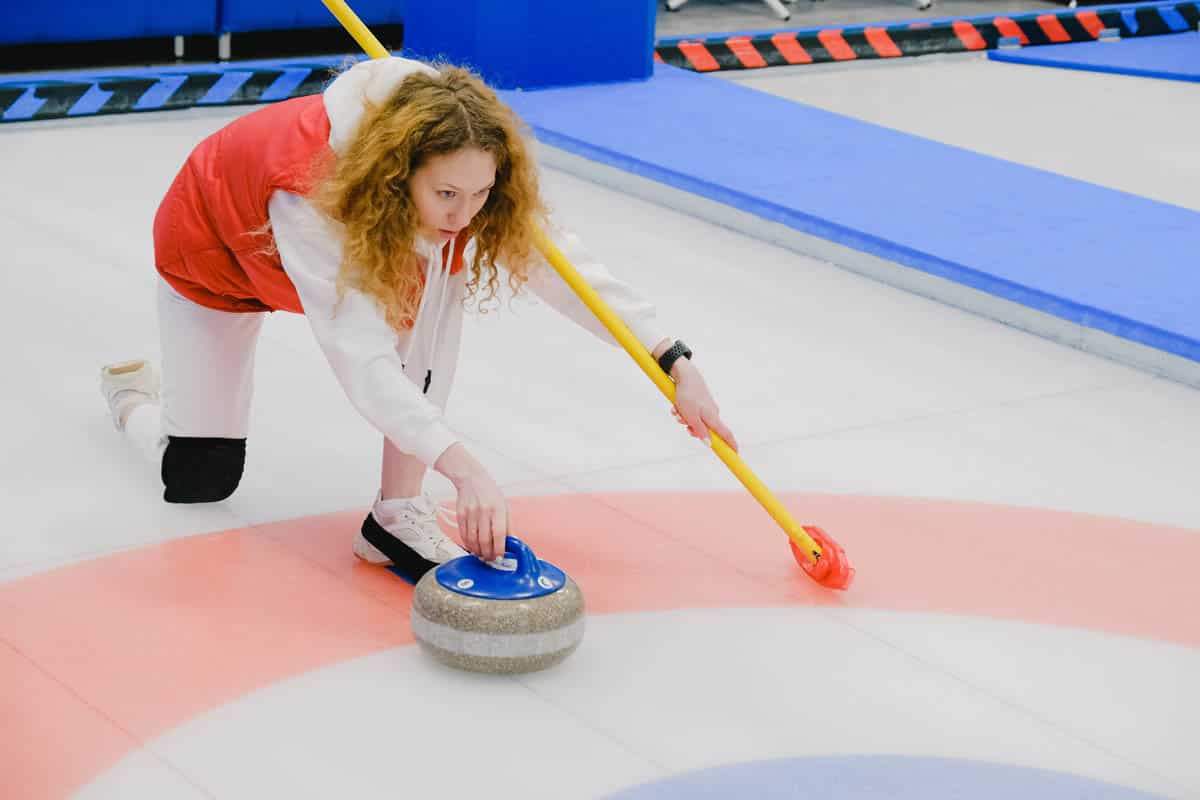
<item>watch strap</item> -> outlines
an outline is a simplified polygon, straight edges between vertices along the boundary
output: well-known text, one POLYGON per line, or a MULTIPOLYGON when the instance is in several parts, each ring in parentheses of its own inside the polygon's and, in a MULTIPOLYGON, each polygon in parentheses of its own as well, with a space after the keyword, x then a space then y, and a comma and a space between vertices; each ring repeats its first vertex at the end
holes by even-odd
POLYGON ((694 354, 682 340, 676 340, 671 347, 666 350, 658 359, 658 363, 662 370, 669 376, 672 368, 679 358, 686 358, 690 360, 694 354))

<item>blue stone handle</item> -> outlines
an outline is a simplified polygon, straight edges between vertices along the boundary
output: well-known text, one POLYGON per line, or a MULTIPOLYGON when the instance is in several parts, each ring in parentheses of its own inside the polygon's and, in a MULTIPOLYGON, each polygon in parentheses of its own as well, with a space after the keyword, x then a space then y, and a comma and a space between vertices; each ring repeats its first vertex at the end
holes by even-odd
POLYGON ((541 569, 539 560, 530 548, 522 541, 516 537, 509 535, 506 540, 506 555, 515 558, 517 564, 514 577, 528 582, 535 583, 541 574, 541 569))
POLYGON ((444 588, 468 596, 500 600, 532 599, 558 591, 566 585, 567 577, 560 568, 548 562, 541 561, 527 545, 516 537, 507 536, 504 558, 507 563, 503 568, 471 554, 449 561, 435 568, 436 581, 444 588))

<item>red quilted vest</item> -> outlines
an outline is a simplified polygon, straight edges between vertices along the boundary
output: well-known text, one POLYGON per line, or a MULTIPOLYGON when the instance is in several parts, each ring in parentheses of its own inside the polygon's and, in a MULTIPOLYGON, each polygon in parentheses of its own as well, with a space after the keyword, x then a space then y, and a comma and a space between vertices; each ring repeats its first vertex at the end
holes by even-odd
MULTIPOLYGON (((232 312, 279 310, 303 313, 302 305, 268 236, 254 233, 267 227, 269 198, 276 189, 304 195, 311 188, 317 165, 334 156, 329 144, 330 125, 321 94, 276 103, 240 118, 203 140, 190 155, 161 203, 154 221, 155 264, 162 277, 184 297, 209 308, 232 312)), ((467 237, 461 236, 451 255, 448 243, 442 254, 454 272, 460 271, 467 237)))

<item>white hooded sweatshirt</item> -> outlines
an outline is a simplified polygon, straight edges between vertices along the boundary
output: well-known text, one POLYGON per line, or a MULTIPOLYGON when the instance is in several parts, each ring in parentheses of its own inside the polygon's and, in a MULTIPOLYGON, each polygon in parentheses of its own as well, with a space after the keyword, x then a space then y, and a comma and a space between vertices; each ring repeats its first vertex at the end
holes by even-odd
MULTIPOLYGON (((444 421, 444 409, 454 374, 460 345, 467 270, 451 275, 439 244, 418 240, 417 248, 426 265, 425 291, 412 330, 397 334, 372 296, 347 288, 339 305, 336 284, 342 258, 342 247, 336 229, 302 196, 277 190, 270 199, 269 216, 283 268, 295 286, 316 339, 354 407, 401 451, 410 454, 431 466, 458 438, 444 421)), ((336 78, 324 92, 324 103, 330 123, 330 147, 340 155, 352 140, 368 102, 381 105, 408 75, 431 68, 413 60, 391 58, 361 62, 336 78)), ((586 252, 576 237, 553 226, 547 232, 584 278, 627 325, 648 350, 666 338, 656 320, 654 309, 586 252)), ((531 269, 527 288, 553 308, 604 340, 616 345, 609 333, 551 266, 541 262, 531 269)), ((464 265, 472 262, 476 245, 472 239, 464 249, 464 265)))

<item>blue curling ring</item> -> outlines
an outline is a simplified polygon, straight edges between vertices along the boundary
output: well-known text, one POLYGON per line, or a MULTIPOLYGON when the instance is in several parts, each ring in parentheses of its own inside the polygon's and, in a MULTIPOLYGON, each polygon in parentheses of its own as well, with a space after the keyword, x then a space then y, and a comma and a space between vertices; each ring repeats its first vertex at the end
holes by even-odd
POLYGON ((514 536, 507 536, 504 560, 511 569, 492 566, 473 555, 463 556, 440 565, 435 572, 436 581, 445 589, 470 597, 498 600, 516 600, 536 598, 558 591, 565 585, 567 577, 563 571, 551 563, 539 560, 528 546, 514 536))

